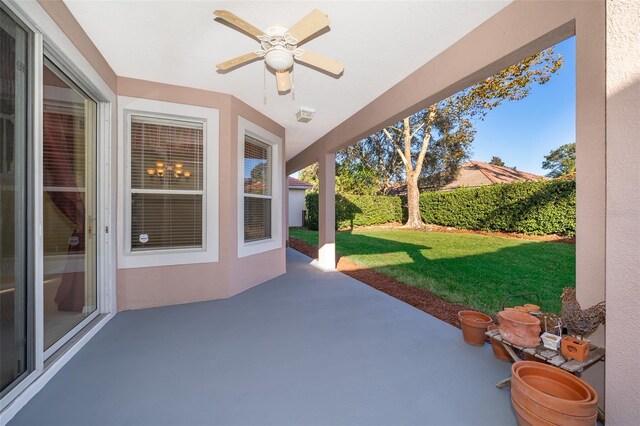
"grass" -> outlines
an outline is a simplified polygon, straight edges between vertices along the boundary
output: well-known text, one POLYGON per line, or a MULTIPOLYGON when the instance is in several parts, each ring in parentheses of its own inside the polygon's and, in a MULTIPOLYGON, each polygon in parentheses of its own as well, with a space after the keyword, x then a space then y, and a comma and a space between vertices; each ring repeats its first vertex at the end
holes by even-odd
MULTIPOLYGON (((543 311, 559 313, 561 306, 560 297, 563 287, 575 286, 575 246, 553 242, 542 242, 503 237, 471 234, 398 230, 365 230, 336 232, 336 249, 340 254, 365 267, 374 269, 408 285, 427 289, 446 300, 463 304, 489 314, 495 314, 502 307, 502 301, 510 295, 526 293, 538 293, 543 311)), ((318 239, 317 232, 291 227, 290 236, 316 246, 318 239)), ((532 297, 512 298, 509 304, 536 303, 536 298, 532 297)))

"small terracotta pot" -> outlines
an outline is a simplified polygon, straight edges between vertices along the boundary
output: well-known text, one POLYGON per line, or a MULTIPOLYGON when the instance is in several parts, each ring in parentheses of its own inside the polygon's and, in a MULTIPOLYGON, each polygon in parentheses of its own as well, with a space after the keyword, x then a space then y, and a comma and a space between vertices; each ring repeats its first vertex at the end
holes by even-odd
MULTIPOLYGON (((597 417, 598 396, 595 390, 583 380, 569 373, 551 365, 524 361, 513 364, 511 381, 512 389, 516 389, 522 394, 541 406, 567 416, 587 418, 597 417)), ((541 411, 535 413, 541 416, 541 411)))
POLYGON ((514 310, 525 313, 529 313, 530 312, 528 308, 524 306, 516 306, 515 305, 514 310))
POLYGON ((487 327, 493 322, 492 318, 486 315, 475 311, 466 310, 458 312, 458 317, 461 325, 464 341, 470 345, 479 346, 483 346, 486 340, 485 332, 487 331, 487 327))
MULTIPOLYGON (((492 337, 490 340, 493 352, 495 358, 502 361, 509 362, 512 360, 509 354, 502 343, 496 339, 492 337)), ((488 331, 496 330, 498 329, 498 325, 493 324, 488 327, 488 331)))
POLYGON ((541 308, 540 307, 540 306, 532 304, 525 304, 524 307, 527 308, 528 312, 533 313, 539 313, 541 308))
POLYGON ((563 338, 561 342, 561 349, 562 355, 568 358, 575 359, 581 361, 585 361, 589 354, 589 342, 572 337, 568 336, 563 338))
POLYGON ((539 335, 541 331, 539 319, 527 313, 514 311, 502 311, 498 313, 499 329, 501 336, 509 342, 516 345, 524 347, 533 347, 538 345, 540 341, 539 335))

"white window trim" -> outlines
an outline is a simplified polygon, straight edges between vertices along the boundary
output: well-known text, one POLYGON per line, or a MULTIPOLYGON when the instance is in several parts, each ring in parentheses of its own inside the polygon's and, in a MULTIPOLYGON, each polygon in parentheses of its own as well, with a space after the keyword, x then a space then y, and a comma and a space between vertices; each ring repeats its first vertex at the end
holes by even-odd
POLYGON ((237 191, 238 197, 237 211, 238 235, 238 258, 245 257, 277 249, 282 248, 282 158, 282 139, 270 132, 242 117, 238 117, 238 173, 237 177, 238 183, 237 191), (248 135, 272 147, 272 173, 271 238, 262 240, 245 243, 244 234, 244 153, 245 135, 248 135))
POLYGON ((119 140, 118 147, 119 164, 118 187, 122 189, 119 193, 118 227, 118 269, 217 262, 219 254, 218 230, 219 174, 219 113, 217 109, 160 101, 118 96, 118 136, 119 140), (164 250, 132 251, 130 240, 131 225, 130 146, 130 115, 139 115, 198 122, 203 123, 204 137, 204 161, 203 170, 204 176, 203 223, 204 235, 202 248, 168 249, 164 250))

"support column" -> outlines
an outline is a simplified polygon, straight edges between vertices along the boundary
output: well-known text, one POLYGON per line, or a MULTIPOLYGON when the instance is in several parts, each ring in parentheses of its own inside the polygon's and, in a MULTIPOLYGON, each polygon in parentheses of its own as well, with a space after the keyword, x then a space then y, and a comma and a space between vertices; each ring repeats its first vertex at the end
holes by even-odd
POLYGON ((318 170, 319 180, 319 245, 318 262, 320 267, 327 270, 335 270, 336 266, 335 249, 335 153, 323 153, 319 159, 319 166, 318 170))

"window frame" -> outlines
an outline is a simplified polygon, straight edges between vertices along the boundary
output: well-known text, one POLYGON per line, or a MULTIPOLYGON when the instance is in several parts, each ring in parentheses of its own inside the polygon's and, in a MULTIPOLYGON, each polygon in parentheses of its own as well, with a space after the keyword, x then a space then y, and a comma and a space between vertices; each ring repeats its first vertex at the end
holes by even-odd
MULTIPOLYGON (((238 182, 237 190, 238 198, 237 208, 238 214, 237 218, 238 234, 237 240, 238 244, 238 259, 282 248, 282 175, 282 138, 266 130, 243 117, 238 116, 238 138, 237 142, 238 148, 237 176, 238 182), (245 242, 244 221, 244 202, 245 198, 244 187, 244 170, 245 136, 249 136, 271 147, 271 222, 271 237, 264 239, 249 242, 245 242)), ((256 194, 249 194, 250 197, 259 198, 270 198, 266 196, 256 196, 256 194)))
MULTIPOLYGON (((119 210, 119 234, 121 238, 119 243, 118 268, 133 268, 218 262, 218 175, 219 111, 215 109, 168 102, 118 96, 119 118, 119 136, 121 140, 120 165, 123 172, 119 176, 122 186, 120 201, 123 208, 119 210), (203 147, 202 168, 203 172, 202 205, 202 247, 132 250, 131 243, 132 217, 132 194, 142 192, 131 187, 131 116, 151 117, 155 119, 176 120, 201 124, 203 131, 203 147)), ((178 194, 185 191, 162 190, 163 194, 173 193, 178 194)))

